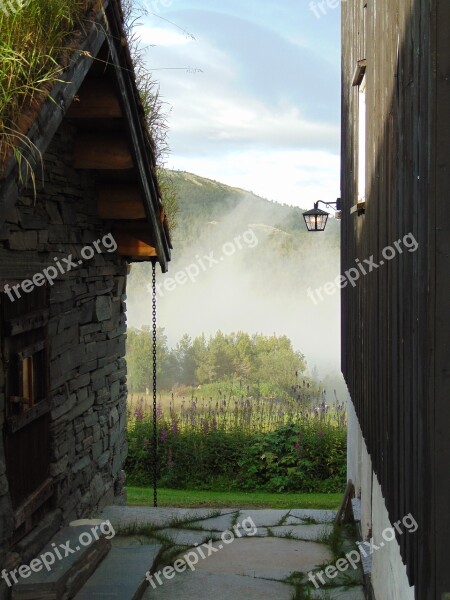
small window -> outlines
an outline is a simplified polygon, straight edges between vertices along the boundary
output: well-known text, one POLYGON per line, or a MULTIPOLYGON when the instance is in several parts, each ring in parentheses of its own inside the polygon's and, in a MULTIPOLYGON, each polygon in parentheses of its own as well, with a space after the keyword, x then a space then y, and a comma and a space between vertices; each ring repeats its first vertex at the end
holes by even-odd
POLYGON ((357 64, 353 78, 353 87, 357 87, 358 93, 355 109, 358 111, 357 120, 358 127, 357 136, 357 146, 355 159, 356 169, 356 196, 354 200, 354 204, 350 210, 351 213, 364 214, 365 210, 366 194, 366 143, 367 133, 366 86, 366 60, 360 60, 357 64))
POLYGON ((37 404, 46 398, 46 376, 45 378, 46 368, 44 342, 42 341, 23 351, 18 353, 16 360, 16 369, 13 368, 10 372, 11 377, 10 382, 12 394, 10 398, 14 408, 13 413, 20 414, 32 408, 37 404), (15 391, 17 395, 13 395, 15 391))
POLYGON ((22 410, 31 408, 37 401, 35 390, 35 385, 36 381, 35 376, 35 371, 33 357, 31 356, 22 360, 20 366, 21 375, 20 390, 21 395, 20 404, 22 410))
POLYGON ((357 200, 358 204, 365 201, 366 197, 366 78, 364 75, 362 81, 359 87, 358 100, 358 179, 357 186, 358 184, 357 200))
POLYGON ((47 291, 44 287, 12 303, 3 293, 1 300, 1 325, 3 341, 2 351, 6 367, 6 383, 7 407, 6 416, 16 428, 21 422, 21 416, 25 419, 23 423, 29 422, 34 415, 38 418, 44 409, 43 403, 47 400, 48 368, 46 341, 47 337, 46 326, 48 318, 48 308, 47 291))

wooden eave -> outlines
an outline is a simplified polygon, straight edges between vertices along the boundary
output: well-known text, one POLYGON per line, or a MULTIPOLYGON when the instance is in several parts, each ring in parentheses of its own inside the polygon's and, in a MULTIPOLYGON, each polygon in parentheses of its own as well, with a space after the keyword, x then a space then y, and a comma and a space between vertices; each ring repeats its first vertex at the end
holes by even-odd
POLYGON ((171 247, 170 236, 159 193, 153 148, 134 76, 132 61, 125 38, 121 8, 118 0, 104 0, 84 40, 74 52, 69 66, 40 109, 27 135, 30 145, 22 150, 24 158, 20 165, 12 158, 7 165, 0 183, 0 227, 4 222, 5 216, 14 205, 19 193, 19 182, 27 180, 27 162, 35 169, 39 167, 40 156, 44 154, 64 118, 69 118, 79 125, 74 155, 74 167, 94 170, 99 177, 98 194, 98 216, 111 224, 111 230, 118 244, 118 252, 131 261, 158 260, 163 272, 167 271, 171 247), (101 65, 107 76, 98 78, 88 76, 95 65, 101 65), (92 152, 76 151, 84 146, 92 152), (109 179, 114 183, 107 191, 109 179), (115 178, 123 179, 122 183, 116 183, 115 178), (108 192, 112 196, 108 203, 108 192))

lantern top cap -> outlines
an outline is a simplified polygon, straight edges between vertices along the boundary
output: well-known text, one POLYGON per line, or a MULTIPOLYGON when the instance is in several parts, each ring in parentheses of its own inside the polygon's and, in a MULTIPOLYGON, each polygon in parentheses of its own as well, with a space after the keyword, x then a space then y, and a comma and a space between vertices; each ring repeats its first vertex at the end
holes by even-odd
POLYGON ((329 215, 329 213, 320 209, 316 207, 302 214, 305 216, 325 215, 329 215))

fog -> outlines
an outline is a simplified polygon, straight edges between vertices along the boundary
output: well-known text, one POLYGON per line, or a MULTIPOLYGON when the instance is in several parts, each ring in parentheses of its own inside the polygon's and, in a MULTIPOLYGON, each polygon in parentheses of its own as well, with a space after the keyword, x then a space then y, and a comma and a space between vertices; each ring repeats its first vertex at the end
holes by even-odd
MULTIPOLYGON (((315 303, 308 294, 308 288, 314 290, 339 276, 339 223, 330 218, 326 233, 307 233, 300 212, 297 232, 292 230, 292 221, 288 224, 280 205, 268 202, 258 208, 243 201, 237 207, 219 220, 203 223, 201 235, 195 242, 190 242, 186 233, 183 212, 179 218, 179 225, 174 237, 174 251, 168 274, 161 274, 158 267, 158 326, 163 327, 172 347, 185 332, 194 337, 204 334, 208 336, 220 330, 225 333, 241 330, 251 334, 255 333, 285 335, 291 339, 294 347, 305 355, 310 371, 316 366, 322 378, 331 373, 340 372, 340 311, 339 288, 332 295, 322 294, 323 301, 315 294, 315 303)), ((151 323, 150 269, 148 264, 134 264, 132 268, 128 288, 128 324, 137 327, 151 323)))

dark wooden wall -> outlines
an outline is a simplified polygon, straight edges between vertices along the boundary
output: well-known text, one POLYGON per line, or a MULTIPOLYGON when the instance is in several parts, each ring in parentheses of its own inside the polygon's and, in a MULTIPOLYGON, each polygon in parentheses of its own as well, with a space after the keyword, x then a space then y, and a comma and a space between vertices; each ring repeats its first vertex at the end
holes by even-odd
POLYGON ((450 152, 450 103, 448 78, 450 74, 450 3, 433 0, 354 0, 342 4, 343 64, 342 97, 343 123, 342 150, 342 187, 343 209, 342 238, 342 273, 373 254, 375 262, 380 263, 383 249, 411 232, 419 244, 418 252, 404 252, 358 281, 356 287, 348 286, 342 292, 342 366, 392 523, 412 512, 419 524, 418 532, 398 537, 410 581, 419 600, 442 599, 450 590, 449 552, 448 548, 450 503, 450 403, 449 390, 450 360, 450 234, 450 186, 448 165, 450 152), (366 58, 367 110, 366 211, 364 215, 350 214, 350 208, 357 202, 358 88, 352 85, 356 64, 366 58))
POLYGON ((435 494, 432 526, 436 532, 436 591, 439 598, 450 598, 450 549, 449 545, 450 531, 450 291, 450 171, 449 166, 450 156, 450 4, 447 0, 437 2, 436 13, 436 96, 434 106, 436 113, 436 124, 435 128, 436 142, 431 185, 431 192, 436 199, 433 227, 435 231, 434 246, 435 300, 435 318, 433 323, 434 345, 434 379, 431 393, 434 400, 435 419, 433 435, 434 449, 434 462, 432 468, 435 485, 435 494))

